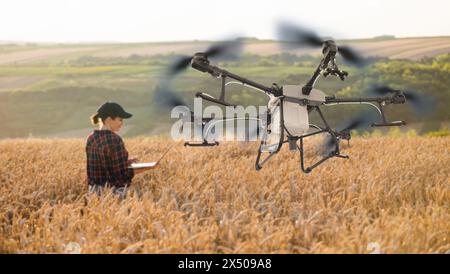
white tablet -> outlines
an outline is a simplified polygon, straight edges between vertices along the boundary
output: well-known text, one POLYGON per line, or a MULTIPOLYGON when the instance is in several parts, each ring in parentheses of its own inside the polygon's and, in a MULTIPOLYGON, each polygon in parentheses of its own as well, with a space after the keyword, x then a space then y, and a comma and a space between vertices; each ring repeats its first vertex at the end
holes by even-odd
POLYGON ((133 163, 128 167, 130 168, 137 169, 141 168, 154 167, 159 163, 157 162, 148 162, 146 163, 133 163))
POLYGON ((158 165, 158 164, 163 158, 171 149, 175 145, 178 143, 173 143, 175 144, 170 145, 167 149, 156 162, 138 163, 133 163, 127 168, 131 168, 136 169, 143 168, 154 167, 158 165))

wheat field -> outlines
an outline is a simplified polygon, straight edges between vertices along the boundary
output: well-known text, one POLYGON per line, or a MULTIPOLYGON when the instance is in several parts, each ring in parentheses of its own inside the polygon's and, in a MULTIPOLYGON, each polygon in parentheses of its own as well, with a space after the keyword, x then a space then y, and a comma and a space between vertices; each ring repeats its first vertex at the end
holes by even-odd
MULTIPOLYGON (((123 201, 109 194, 100 198, 86 194, 84 139, 13 139, 0 141, 0 253, 270 253, 450 253, 450 137, 395 137, 353 138, 350 147, 343 145, 343 152, 350 154, 350 159, 332 159, 309 174, 303 174, 299 168, 298 153, 292 153, 285 147, 259 171, 253 169, 258 143, 225 143, 213 148, 189 148, 178 145, 170 152, 157 169, 135 176, 128 196, 123 201)), ((161 138, 140 138, 124 139, 130 154, 145 162, 155 160, 172 141, 161 138)), ((308 153, 309 162, 318 157, 313 153, 308 153)))

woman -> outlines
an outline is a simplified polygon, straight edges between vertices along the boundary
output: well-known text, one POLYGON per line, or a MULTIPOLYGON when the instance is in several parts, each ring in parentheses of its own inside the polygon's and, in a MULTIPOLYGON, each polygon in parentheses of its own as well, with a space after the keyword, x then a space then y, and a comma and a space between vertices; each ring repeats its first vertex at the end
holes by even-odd
POLYGON ((99 125, 99 129, 96 129, 88 136, 86 145, 87 165, 87 180, 89 188, 89 192, 100 195, 103 191, 104 187, 108 186, 112 188, 113 193, 118 194, 121 198, 125 197, 127 188, 130 184, 135 174, 148 170, 149 169, 141 169, 137 172, 129 167, 131 163, 137 162, 137 159, 128 159, 128 152, 125 147, 122 138, 117 134, 123 126, 123 119, 131 118, 133 115, 125 111, 119 104, 112 102, 106 102, 99 107, 96 114, 91 116, 91 120, 94 125, 99 125))

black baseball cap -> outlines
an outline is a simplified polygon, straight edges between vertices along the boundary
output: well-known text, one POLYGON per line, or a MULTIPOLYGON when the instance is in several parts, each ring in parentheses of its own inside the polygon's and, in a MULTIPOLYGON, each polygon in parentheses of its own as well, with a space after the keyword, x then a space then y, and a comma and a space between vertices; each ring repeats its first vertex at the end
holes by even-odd
POLYGON ((114 102, 105 102, 98 108, 97 112, 99 116, 100 117, 104 118, 111 117, 119 117, 127 119, 128 118, 132 117, 132 114, 131 114, 127 112, 118 104, 114 102))

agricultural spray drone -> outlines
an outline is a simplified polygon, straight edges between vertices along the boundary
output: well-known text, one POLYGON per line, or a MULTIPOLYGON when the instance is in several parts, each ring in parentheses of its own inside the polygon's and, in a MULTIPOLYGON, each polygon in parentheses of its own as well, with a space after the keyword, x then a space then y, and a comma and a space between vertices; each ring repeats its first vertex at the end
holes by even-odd
MULTIPOLYGON (((327 96, 324 92, 314 88, 319 77, 335 76, 344 81, 348 73, 340 69, 336 61, 336 57, 339 53, 349 63, 359 66, 364 66, 366 61, 349 47, 336 45, 334 40, 323 40, 312 32, 289 25, 281 25, 278 32, 281 38, 290 46, 303 46, 322 47, 322 59, 307 84, 279 86, 275 84, 267 86, 248 79, 211 64, 209 58, 227 54, 235 48, 238 42, 230 42, 213 45, 207 51, 196 53, 192 56, 185 56, 180 58, 169 67, 168 71, 169 79, 189 67, 212 76, 221 80, 221 92, 218 99, 206 93, 198 92, 195 96, 215 104, 228 107, 236 105, 225 101, 226 87, 233 82, 264 93, 268 97, 266 119, 258 117, 245 117, 246 120, 258 120, 262 134, 261 141, 257 154, 255 166, 259 171, 269 159, 279 152, 284 143, 288 143, 290 150, 294 151, 298 150, 300 154, 300 166, 303 172, 308 173, 312 170, 332 157, 350 158, 340 152, 340 140, 351 140, 350 131, 359 128, 369 123, 372 127, 388 127, 405 125, 405 121, 389 121, 385 114, 385 106, 390 105, 404 104, 407 100, 417 107, 424 107, 422 99, 418 93, 395 90, 385 86, 379 86, 372 88, 377 96, 356 98, 337 98, 333 96, 327 96), (331 129, 321 110, 322 107, 338 104, 364 104, 375 108, 377 112, 377 122, 370 122, 370 116, 367 111, 349 121, 342 130, 331 129), (305 166, 304 151, 304 139, 322 133, 327 134, 327 139, 324 144, 324 152, 321 159, 308 167, 305 166), (317 111, 323 125, 310 124, 309 116, 312 111, 317 111)), ((214 146, 219 144, 215 141, 211 142, 205 138, 209 131, 212 118, 201 117, 199 122, 205 134, 200 142, 186 142, 185 146, 214 146)), ((165 86, 157 94, 164 104, 172 107, 185 104, 182 100, 165 86)), ((188 121, 193 123, 196 119, 192 111, 188 121)), ((234 117, 226 117, 218 121, 237 119, 234 117)))

